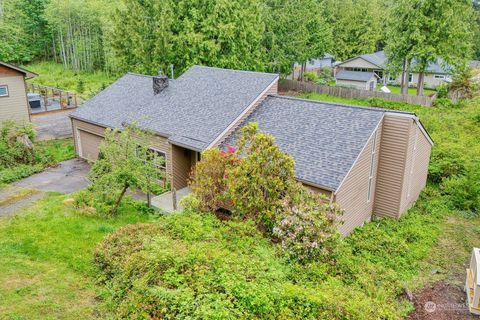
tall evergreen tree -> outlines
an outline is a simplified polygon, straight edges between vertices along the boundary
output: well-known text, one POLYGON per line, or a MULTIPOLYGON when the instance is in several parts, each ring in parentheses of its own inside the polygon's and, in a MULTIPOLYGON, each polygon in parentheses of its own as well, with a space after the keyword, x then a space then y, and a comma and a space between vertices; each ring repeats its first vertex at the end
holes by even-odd
POLYGON ((400 69, 400 65, 403 65, 403 82, 406 87, 405 75, 406 66, 410 64, 410 69, 419 73, 419 77, 417 89, 417 95, 423 95, 424 89, 424 74, 430 64, 437 62, 459 68, 464 66, 471 53, 471 41, 470 20, 472 16, 472 5, 470 0, 399 0, 394 2, 391 16, 389 20, 389 26, 386 49, 391 69, 400 69))

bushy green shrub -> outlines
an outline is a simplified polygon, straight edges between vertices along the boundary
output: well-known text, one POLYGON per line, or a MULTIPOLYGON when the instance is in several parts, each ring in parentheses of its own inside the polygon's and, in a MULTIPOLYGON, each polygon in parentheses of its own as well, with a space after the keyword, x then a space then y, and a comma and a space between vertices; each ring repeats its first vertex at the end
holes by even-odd
POLYGON ((442 182, 444 179, 455 176, 462 175, 465 173, 465 162, 464 155, 462 149, 458 144, 452 143, 444 142, 444 144, 437 146, 433 149, 429 169, 429 173, 428 178, 431 182, 438 183, 442 182))
POLYGON ((190 186, 198 201, 194 202, 185 202, 184 205, 189 208, 206 212, 214 212, 220 208, 229 207, 229 201, 227 191, 227 187, 225 183, 227 168, 235 163, 237 158, 234 152, 235 150, 231 149, 227 152, 222 152, 216 148, 212 148, 202 153, 202 160, 196 166, 191 176, 190 186), (192 204, 197 207, 192 208, 192 204))
POLYGON ((312 82, 316 82, 318 79, 319 78, 316 72, 312 71, 308 71, 304 73, 304 80, 307 81, 312 82))
POLYGON ((437 98, 439 99, 435 99, 433 103, 433 106, 439 108, 452 108, 456 106, 450 99, 446 98, 437 98))
POLYGON ((276 219, 276 212, 283 204, 284 199, 288 196, 291 188, 296 185, 293 158, 280 150, 273 137, 258 130, 258 124, 251 123, 241 129, 241 135, 237 143, 237 156, 242 158, 226 171, 226 184, 234 215, 243 218, 250 218, 266 225, 270 232, 276 219))
MULTIPOLYGON (((219 221, 214 215, 183 213, 162 217, 160 221, 152 225, 140 224, 121 229, 106 237, 95 252, 95 262, 101 271, 100 281, 104 284, 104 291, 101 296, 118 319, 317 319, 384 319, 397 317, 399 311, 385 302, 393 296, 380 292, 373 294, 355 286, 345 286, 337 277, 328 275, 324 264, 313 264, 306 268, 284 259, 279 254, 277 246, 263 236, 252 221, 219 221)), ((372 291, 379 291, 374 284, 369 284, 372 291)))
POLYGON ((29 123, 18 123, 11 120, 7 120, 0 123, 0 167, 11 167, 17 164, 33 164, 35 160, 35 155, 33 146, 30 147, 23 143, 22 142, 23 137, 27 137, 32 143, 35 136, 35 132, 32 125, 29 123))
POLYGON ((477 214, 480 212, 480 164, 478 164, 468 169, 466 174, 457 176, 452 176, 444 180, 441 186, 441 190, 446 194, 449 195, 449 200, 455 209, 467 211, 477 214))

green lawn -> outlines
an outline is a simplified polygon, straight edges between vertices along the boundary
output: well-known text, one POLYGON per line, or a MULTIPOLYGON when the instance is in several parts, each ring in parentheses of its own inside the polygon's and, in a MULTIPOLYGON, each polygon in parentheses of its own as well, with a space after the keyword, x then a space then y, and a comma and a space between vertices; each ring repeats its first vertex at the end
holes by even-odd
POLYGON ((12 182, 29 176, 35 173, 42 171, 47 167, 57 165, 59 162, 73 158, 75 155, 73 143, 73 139, 70 138, 66 139, 40 141, 35 143, 36 160, 36 164, 19 164, 13 167, 3 167, 0 163, 0 185, 3 184, 12 182))
POLYGON ((104 319, 108 316, 98 303, 95 281, 96 271, 92 263, 93 252, 96 245, 105 235, 122 226, 131 223, 150 221, 154 218, 139 212, 135 205, 131 204, 124 205, 117 219, 108 219, 80 214, 73 207, 62 203, 66 196, 58 195, 50 195, 32 207, 10 218, 0 218, 0 319, 12 320, 55 319, 104 319))
MULTIPOLYGON (((401 90, 400 86, 392 85, 387 85, 387 86, 391 91, 391 92, 396 94, 400 94, 401 90)), ((433 93, 435 93, 435 90, 429 89, 424 89, 424 95, 427 96, 433 93)), ((408 88, 408 94, 411 95, 416 95, 416 88, 408 88)), ((380 84, 377 84, 377 90, 381 90, 379 89, 384 85, 380 84)))
POLYGON ((60 64, 53 62, 41 62, 37 63, 34 63, 24 66, 29 70, 40 75, 28 81, 78 93, 82 98, 87 99, 95 94, 116 80, 115 76, 107 74, 101 71, 97 71, 93 73, 87 72, 81 72, 77 73, 71 70, 65 70, 62 64, 60 64), (80 82, 83 81, 83 89, 80 82))

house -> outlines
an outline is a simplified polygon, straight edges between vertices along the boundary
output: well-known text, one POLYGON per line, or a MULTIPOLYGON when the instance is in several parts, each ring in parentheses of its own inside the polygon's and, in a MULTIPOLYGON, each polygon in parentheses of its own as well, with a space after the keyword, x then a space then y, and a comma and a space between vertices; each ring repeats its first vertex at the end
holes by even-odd
MULTIPOLYGON (((361 55, 347 60, 337 65, 336 70, 336 74, 341 71, 367 72, 371 72, 375 73, 382 84, 400 84, 401 79, 401 75, 389 75, 386 69, 387 63, 387 57, 384 51, 379 51, 374 53, 361 55)), ((425 87, 430 88, 435 88, 447 82, 451 81, 451 68, 443 66, 442 60, 438 59, 436 63, 430 63, 427 68, 425 75, 425 87)), ((409 86, 418 86, 419 73, 412 70, 409 74, 409 86)), ((415 70, 415 63, 413 63, 412 69, 415 70)))
POLYGON ((19 122, 30 121, 29 103, 28 103, 25 79, 37 76, 37 74, 1 61, 0 62, 0 121, 11 119, 19 122))
POLYGON ((361 72, 342 70, 337 73, 335 78, 337 86, 354 88, 364 90, 375 91, 377 83, 378 76, 373 72, 361 72))
MULTIPOLYGON (((336 61, 333 55, 326 53, 323 57, 315 58, 306 61, 305 68, 305 72, 314 72, 318 74, 324 69, 328 68, 329 69, 333 69, 335 65, 336 61)), ((301 69, 301 63, 295 62, 293 69, 293 74, 290 76, 294 79, 300 75, 301 69)))
POLYGON ((190 171, 201 158, 200 152, 213 147, 223 148, 234 143, 240 127, 251 121, 258 122, 261 130, 273 135, 282 150, 292 155, 296 163, 295 167, 297 179, 313 191, 323 193, 345 209, 344 222, 339 231, 347 235, 356 227, 371 219, 372 214, 397 218, 414 203, 425 185, 432 141, 415 114, 378 108, 359 107, 277 96, 278 75, 258 72, 240 71, 194 66, 176 80, 171 80, 161 76, 147 76, 130 73, 124 76, 86 103, 71 115, 76 151, 80 157, 94 160, 98 155, 98 149, 106 128, 121 128, 123 124, 135 122, 139 127, 152 130, 156 135, 151 144, 151 149, 166 160, 165 170, 173 188, 178 189, 186 187, 190 171))

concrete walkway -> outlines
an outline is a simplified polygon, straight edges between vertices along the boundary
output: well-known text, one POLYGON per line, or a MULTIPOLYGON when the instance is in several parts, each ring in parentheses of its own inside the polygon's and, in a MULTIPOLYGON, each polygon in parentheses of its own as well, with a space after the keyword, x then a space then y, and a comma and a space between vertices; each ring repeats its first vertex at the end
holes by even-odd
POLYGON ((19 187, 49 192, 69 193, 78 191, 88 186, 89 182, 87 176, 91 166, 85 161, 77 158, 62 162, 56 167, 47 169, 40 173, 36 174, 12 184, 15 187, 19 187))
POLYGON ((32 115, 31 119, 37 132, 37 140, 45 140, 60 139, 65 138, 72 137, 72 127, 69 115, 76 110, 66 110, 37 115, 32 115))
MULTIPOLYGON (((157 196, 151 199, 151 205, 157 208, 168 213, 174 212, 173 197, 173 193, 174 192, 170 191, 157 196)), ((177 211, 181 211, 183 209, 180 205, 180 201, 186 196, 191 193, 191 189, 187 187, 176 191, 177 207, 177 211)))

